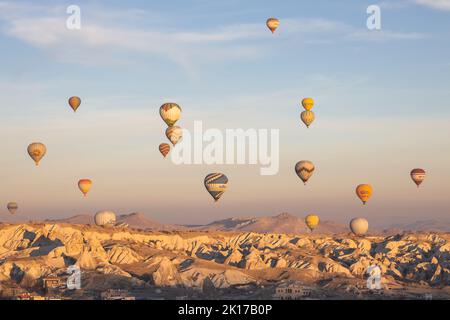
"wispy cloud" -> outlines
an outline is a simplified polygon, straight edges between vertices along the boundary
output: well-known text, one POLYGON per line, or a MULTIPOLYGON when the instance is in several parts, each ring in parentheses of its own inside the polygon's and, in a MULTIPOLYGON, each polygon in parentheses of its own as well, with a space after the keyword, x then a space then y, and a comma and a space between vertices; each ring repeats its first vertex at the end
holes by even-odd
MULTIPOLYGON (((121 24, 115 19, 112 25, 110 17, 120 17, 123 21, 131 17, 141 19, 148 13, 141 10, 116 11, 110 8, 82 8, 82 30, 67 30, 66 25, 67 14, 64 7, 47 7, 31 4, 17 4, 9 2, 0 2, 0 21, 5 22, 3 33, 37 47, 62 61, 90 65, 127 63, 134 60, 123 58, 128 54, 143 54, 173 61, 191 74, 196 75, 197 65, 205 62, 241 59, 255 59, 268 55, 277 48, 266 48, 263 40, 272 35, 267 31, 264 23, 247 23, 219 26, 203 31, 168 30, 156 20, 155 26, 140 27, 121 24), (83 19, 86 10, 93 19, 83 19)), ((282 27, 277 34, 281 41, 294 41, 300 45, 304 43, 322 42, 327 43, 344 40, 357 41, 367 41, 412 40, 423 38, 423 34, 413 33, 403 33, 390 31, 372 32, 354 27, 345 23, 322 18, 290 19, 282 19, 282 27)))
POLYGON ((439 10, 450 11, 450 0, 414 0, 415 2, 416 3, 425 6, 435 9, 439 10))

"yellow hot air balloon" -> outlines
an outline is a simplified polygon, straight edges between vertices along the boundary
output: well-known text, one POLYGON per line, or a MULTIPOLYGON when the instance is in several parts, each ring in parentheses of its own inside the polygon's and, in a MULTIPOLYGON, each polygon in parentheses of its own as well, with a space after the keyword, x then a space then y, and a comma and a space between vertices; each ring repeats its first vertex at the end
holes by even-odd
POLYGON ((92 181, 89 179, 82 179, 78 181, 78 186, 80 190, 83 194, 85 197, 87 194, 90 190, 92 186, 92 181))
POLYGON ((81 103, 81 99, 78 97, 76 96, 72 96, 74 97, 70 97, 68 101, 70 106, 73 110, 75 112, 76 112, 81 103))
POLYGON ((279 25, 279 20, 275 18, 271 17, 272 18, 267 19, 266 24, 269 29, 273 34, 278 27, 279 25))
POLYGON ((357 236, 361 236, 367 233, 369 226, 369 225, 368 221, 364 218, 355 218, 351 220, 350 224, 350 228, 353 233, 357 236))
POLYGON ((314 104, 314 100, 311 98, 304 98, 301 103, 302 103, 303 108, 307 111, 311 111, 312 107, 313 109, 314 104))
POLYGON ((29 145, 27 149, 28 153, 33 160, 35 161, 36 165, 37 166, 38 166, 40 161, 44 156, 46 153, 46 146, 43 144, 38 142, 34 142, 29 145))
POLYGON ((15 202, 10 202, 7 204, 7 208, 10 213, 10 214, 14 215, 18 209, 18 204, 15 202))
POLYGON ((318 216, 314 214, 310 214, 305 217, 305 223, 307 226, 311 231, 312 232, 318 225, 320 220, 318 216))
POLYGON ((161 117, 169 127, 173 126, 179 119, 181 115, 181 109, 179 105, 175 103, 164 103, 160 108, 160 115, 161 117))
POLYGON ((214 199, 216 202, 220 199, 223 194, 227 189, 228 179, 224 174, 220 173, 211 173, 205 177, 204 182, 205 187, 210 194, 214 199))
POLYGON ((159 145, 159 149, 160 153, 163 155, 164 159, 170 151, 170 145, 166 143, 163 143, 159 145))
POLYGON ((166 135, 167 137, 174 146, 181 140, 182 136, 182 129, 178 126, 171 126, 166 129, 166 135))
POLYGON ((426 175, 426 171, 420 168, 415 168, 417 169, 413 169, 410 173, 410 175, 415 184, 419 187, 421 183, 425 180, 426 175))
POLYGON ((366 203, 372 195, 373 191, 373 188, 368 184, 361 184, 357 186, 356 191, 357 196, 358 196, 363 203, 363 204, 367 204, 366 203))
POLYGON ((313 175, 315 168, 314 164, 311 161, 303 160, 297 163, 295 167, 295 172, 304 183, 306 186, 306 183, 310 178, 313 175))
POLYGON ((309 127, 315 119, 315 115, 314 112, 310 111, 303 111, 301 114, 301 119, 304 124, 309 128, 309 127))

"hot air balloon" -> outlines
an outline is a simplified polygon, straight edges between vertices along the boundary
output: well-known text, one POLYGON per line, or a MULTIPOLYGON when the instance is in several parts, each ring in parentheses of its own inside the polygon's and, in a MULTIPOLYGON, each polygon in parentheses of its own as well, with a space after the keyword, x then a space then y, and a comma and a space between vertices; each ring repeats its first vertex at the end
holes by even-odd
POLYGON ((303 160, 298 162, 295 166, 295 172, 304 183, 306 186, 306 183, 313 174, 315 169, 315 168, 314 164, 310 161, 303 160))
POLYGON ((46 147, 45 145, 41 143, 36 142, 30 144, 27 149, 28 153, 33 160, 35 161, 36 165, 37 166, 38 166, 40 161, 44 156, 46 153, 46 147))
POLYGON ((165 158, 170 151, 170 145, 166 143, 161 143, 159 146, 159 150, 163 156, 165 158))
POLYGON ((9 212, 13 215, 15 214, 18 209, 18 204, 14 202, 10 202, 7 204, 7 208, 9 212))
POLYGON ((269 29, 273 34, 278 27, 279 25, 279 20, 275 18, 271 17, 272 18, 267 19, 266 24, 269 29))
POLYGON ((311 111, 312 107, 313 109, 314 104, 314 100, 311 98, 304 98, 301 103, 302 103, 303 108, 307 111, 311 111))
POLYGON ((420 168, 415 168, 417 169, 413 169, 410 173, 410 175, 415 184, 416 184, 418 188, 420 185, 424 180, 426 176, 426 171, 420 168))
POLYGON ((305 217, 305 223, 307 226, 311 231, 312 232, 318 225, 320 220, 318 216, 314 214, 310 214, 305 217))
POLYGON ((76 96, 72 96, 74 97, 70 97, 68 101, 70 106, 73 110, 75 112, 76 112, 81 103, 81 99, 78 97, 76 96))
POLYGON ((182 129, 178 126, 171 126, 166 129, 166 135, 167 137, 174 146, 181 140, 182 136, 182 129))
POLYGON ((309 128, 309 127, 315 119, 315 115, 314 112, 310 111, 303 111, 301 114, 301 119, 304 124, 309 128))
POLYGON ((214 199, 217 202, 226 190, 227 189, 228 179, 224 174, 220 173, 211 173, 206 176, 204 180, 204 184, 207 190, 214 199))
POLYGON ((350 229, 355 235, 360 236, 361 236, 367 233, 369 225, 367 220, 364 218, 355 218, 350 221, 350 229))
POLYGON ((83 194, 85 197, 87 194, 90 190, 92 186, 92 181, 89 179, 82 179, 78 181, 78 186, 80 190, 83 194))
POLYGON ((373 188, 368 184, 361 184, 357 186, 356 191, 357 196, 360 198, 364 205, 368 201, 371 196, 373 192, 373 188))
POLYGON ((100 226, 105 227, 105 228, 114 226, 116 221, 116 215, 114 212, 110 211, 100 211, 96 213, 94 218, 96 225, 100 226))
POLYGON ((181 109, 179 105, 175 103, 164 103, 160 108, 160 115, 161 117, 169 127, 173 126, 179 119, 181 115, 181 109))

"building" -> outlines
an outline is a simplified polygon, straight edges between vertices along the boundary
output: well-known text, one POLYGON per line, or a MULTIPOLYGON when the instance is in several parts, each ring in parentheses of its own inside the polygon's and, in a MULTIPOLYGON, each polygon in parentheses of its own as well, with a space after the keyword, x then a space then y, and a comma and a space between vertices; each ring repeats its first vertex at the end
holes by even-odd
POLYGON ((135 298, 134 296, 130 296, 128 291, 127 290, 117 289, 109 289, 101 293, 101 299, 104 300, 135 300, 135 298))
POLYGON ((43 288, 47 290, 51 289, 55 289, 60 288, 63 284, 63 282, 58 277, 54 276, 50 276, 50 277, 43 278, 43 288))
POLYGON ((26 290, 20 287, 16 284, 8 284, 8 286, 7 287, 3 287, 0 292, 0 297, 3 299, 12 299, 16 298, 16 300, 18 296, 27 292, 26 290))
POLYGON ((311 288, 307 287, 302 284, 298 282, 291 282, 287 283, 284 283, 278 286, 275 291, 275 295, 273 297, 278 300, 298 300, 310 297, 311 295, 311 288))

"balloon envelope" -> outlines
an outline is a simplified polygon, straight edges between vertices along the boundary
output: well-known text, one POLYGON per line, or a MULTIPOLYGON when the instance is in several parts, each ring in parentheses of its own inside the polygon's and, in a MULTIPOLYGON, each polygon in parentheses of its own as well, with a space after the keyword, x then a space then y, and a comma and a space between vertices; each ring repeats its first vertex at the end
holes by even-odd
POLYGON ((46 153, 46 147, 44 144, 37 142, 30 144, 27 149, 28 153, 33 160, 35 161, 36 165, 37 166, 38 166, 40 161, 44 156, 46 153))
POLYGON ((163 155, 164 159, 170 151, 170 145, 166 143, 163 143, 159 145, 159 149, 160 153, 163 155))
POLYGON ((304 183, 305 184, 310 178, 313 174, 315 170, 315 166, 314 165, 311 161, 303 160, 297 163, 295 167, 295 172, 304 183))
POLYGON ((313 231, 318 225, 320 220, 318 216, 314 214, 310 214, 305 217, 305 223, 310 230, 313 231))
POLYGON ((228 179, 224 174, 220 173, 213 173, 209 174, 205 177, 204 182, 205 187, 210 194, 214 199, 216 201, 218 201, 226 190, 227 190, 228 179))
POLYGON ((167 137, 174 146, 181 140, 182 136, 182 129, 178 126, 171 126, 166 129, 166 135, 167 137))
POLYGON ((74 112, 76 112, 81 103, 81 99, 79 97, 75 96, 74 96, 70 98, 69 99, 68 101, 71 108, 72 108, 74 112))
POLYGON ((113 227, 116 221, 116 214, 112 211, 100 211, 96 213, 94 218, 96 225, 104 227, 113 227))
POLYGON ((272 18, 267 19, 266 24, 269 29, 273 34, 278 27, 279 25, 279 20, 275 18, 271 17, 272 18))
POLYGON ((15 202, 10 202, 7 204, 7 208, 8 210, 11 214, 15 214, 18 209, 18 204, 15 202))
POLYGON ((302 105, 306 111, 310 111, 313 108, 314 104, 314 100, 311 98, 304 98, 302 101, 302 105))
POLYGON ((368 230, 369 225, 367 220, 364 218, 355 218, 350 221, 350 229, 355 235, 360 236, 366 234, 368 230))
POLYGON ((415 168, 417 169, 413 169, 410 173, 410 175, 415 184, 419 187, 421 183, 425 180, 426 176, 426 171, 420 168, 415 168))
POLYGON ((92 186, 92 181, 89 179, 82 179, 78 181, 78 186, 81 192, 86 196, 87 194, 90 190, 92 186))
POLYGON ((356 191, 357 196, 358 196, 363 203, 364 205, 369 200, 372 195, 373 191, 373 188, 368 184, 361 184, 357 186, 356 191))
POLYGON ((181 115, 181 109, 179 105, 175 103, 164 103, 160 108, 160 115, 161 117, 169 127, 174 125, 179 119, 181 115))
POLYGON ((309 128, 309 127, 315 119, 315 115, 314 112, 310 111, 303 111, 301 114, 301 119, 304 124, 309 128))

